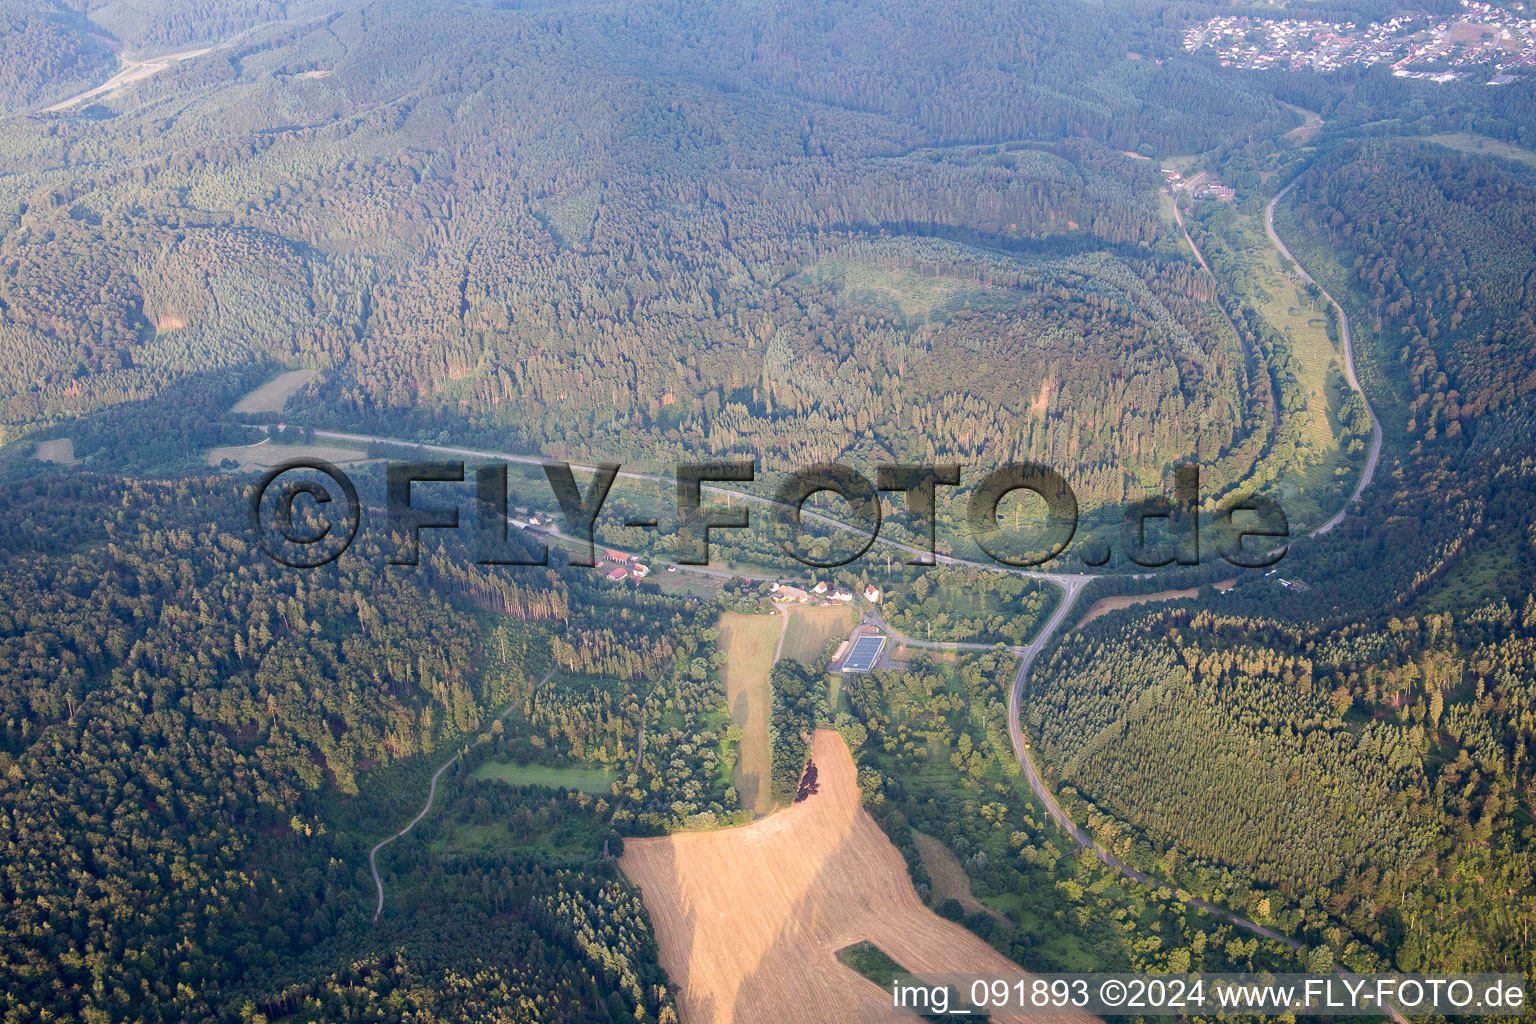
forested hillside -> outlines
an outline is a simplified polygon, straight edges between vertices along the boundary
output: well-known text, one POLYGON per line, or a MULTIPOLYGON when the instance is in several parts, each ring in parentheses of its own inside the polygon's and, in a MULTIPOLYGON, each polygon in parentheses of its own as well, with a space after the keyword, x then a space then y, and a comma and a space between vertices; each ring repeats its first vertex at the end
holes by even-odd
POLYGON ((309 5, 287 3, 282 0, 160 0, 152 3, 145 0, 58 0, 61 4, 80 12, 126 46, 133 56, 153 56, 174 48, 221 42, 241 32, 263 24, 280 21, 291 14, 301 14, 309 5))
MULTIPOLYGON (((665 572, 667 531, 605 525, 602 541, 644 553, 653 575, 577 571, 552 537, 548 567, 493 568, 433 534, 417 568, 391 564, 380 465, 352 467, 368 500, 366 527, 345 556, 311 573, 278 567, 257 548, 238 461, 208 455, 282 419, 273 449, 330 430, 377 436, 334 459, 421 456, 377 437, 660 468, 683 458, 756 458, 760 485, 805 462, 962 462, 968 485, 1001 462, 1038 459, 1068 476, 1096 541, 1120 524, 1116 505, 1166 486, 1177 463, 1199 463, 1206 497, 1260 484, 1299 512, 1285 561, 1214 597, 1209 566, 1143 580, 1111 562, 1091 594, 1157 596, 1075 628, 1075 608, 1027 675, 1022 726, 1049 786, 1102 847, 1157 879, 1148 885, 1076 849, 1021 775, 1007 715, 1018 657, 1080 580, 905 566, 893 548, 818 577, 831 586, 882 591, 878 614, 910 639, 972 646, 941 651, 891 644, 892 666, 833 680, 796 654, 771 668, 765 708, 773 792, 793 800, 815 728, 838 728, 858 759, 860 791, 933 907, 1036 970, 1536 970, 1532 946, 1536 641, 1536 171, 1536 89, 1525 73, 1498 87, 1394 78, 1390 67, 1240 73, 1180 46, 1185 27, 1234 8, 1203 3, 773 0, 758 4, 300 0, 15 0, 0 13, 0 587, 0 1018, 9 1021, 669 1021, 678 1015, 643 901, 614 863, 626 839, 749 821, 734 783, 746 732, 726 704, 720 610, 773 611, 760 577, 781 571, 770 517, 715 539, 732 577, 665 572), (1345 326, 1327 295, 1346 311, 1358 374, 1384 430, 1373 483, 1349 502, 1371 450, 1373 417, 1346 379, 1345 326), (287 401, 233 413, 240 396, 293 367, 312 371, 287 401), (948 847, 972 902, 940 897, 931 843, 948 847), (1216 902, 1300 943, 1254 934, 1189 895, 1216 902), (1270 199, 1274 217, 1308 283, 1264 231, 1270 199), (132 81, 53 112, 124 68, 132 81)), ((653 515, 675 495, 652 478, 615 489, 612 522, 653 515)), ((513 501, 554 511, 538 466, 518 464, 513 501)), ((1387 0, 1329 1, 1316 18, 1390 18, 1387 0)), ((807 522, 796 542, 821 557, 855 536, 807 522)), ((941 516, 950 551, 973 555, 953 502, 941 516)))
POLYGON ((84 90, 109 74, 114 59, 105 39, 92 36, 89 24, 52 3, 17 0, 0 9, 0 115, 13 113, 84 90))
MULTIPOLYGON (((454 947, 426 917, 366 932, 372 897, 363 843, 402 807, 378 789, 403 781, 394 763, 451 748, 486 727, 490 709, 527 701, 552 652, 548 626, 566 623, 583 651, 593 627, 583 614, 572 619, 564 587, 543 575, 491 582, 439 558, 438 568, 380 577, 380 538, 365 538, 330 571, 299 575, 253 557, 240 492, 211 482, 137 483, 87 477, 6 487, 0 498, 10 529, 4 575, 12 605, 0 618, 0 795, 5 809, 3 1003, 7 1019, 132 1017, 143 1020, 241 1020, 241 1008, 276 1001, 358 956, 387 958, 389 987, 410 993, 405 1004, 376 1007, 366 1019, 397 1020, 406 1005, 437 1012, 508 1006, 523 1020, 531 1004, 553 999, 546 1019, 584 1019, 597 997, 585 953, 568 933, 619 920, 638 938, 628 953, 642 980, 655 970, 643 915, 621 883, 551 877, 549 869, 581 866, 596 855, 595 843, 551 851, 539 866, 516 854, 450 872, 462 928, 469 910, 505 937, 497 946, 454 947), (463 879, 496 878, 546 908, 533 914, 526 898, 487 904, 470 899, 485 883, 463 879), (498 971, 470 1004, 442 975, 467 969, 498 971), (482 623, 482 606, 514 625, 490 635, 482 623)), ((635 980, 620 999, 655 1014, 657 992, 635 980)))
POLYGON ((1389 438, 1377 482, 1335 532, 1295 547, 1277 577, 1256 578, 1197 607, 1109 616, 1066 638, 1031 676, 1024 723, 1077 821, 1090 823, 1100 842, 1129 862, 1308 942, 1326 943, 1342 962, 1361 968, 1533 971, 1527 928, 1536 900, 1531 855, 1532 656, 1536 629, 1536 520, 1531 515, 1533 410, 1528 299, 1536 267, 1530 235, 1531 173, 1512 163, 1394 139, 1333 146, 1299 180, 1294 199, 1276 218, 1298 254, 1345 305, 1355 329, 1357 361, 1389 438))
MULTIPOLYGON (((1247 474, 1268 443, 1267 380, 1253 375, 1199 271, 1169 234, 1158 204, 1156 169, 1120 150, 1191 150, 1286 127, 1292 116, 1263 94, 1221 84, 1208 68, 1128 60, 1134 25, 1088 26, 1054 7, 900 5, 874 23, 855 5, 811 14, 790 3, 747 12, 685 8, 578 7, 539 11, 398 1, 269 25, 96 100, 97 117, 62 114, 15 122, 0 205, 8 224, 0 351, 17 368, 0 397, 12 432, 159 393, 185 375, 275 360, 324 370, 317 421, 661 463, 685 454, 755 453, 777 464, 858 455, 1031 457, 1078 467, 1085 499, 1117 502, 1195 453, 1228 482, 1247 474), (980 19, 996 27, 981 40, 968 28, 980 19), (936 54, 967 52, 959 68, 936 54)), ((275 13, 252 6, 221 14, 242 24, 275 13)), ((156 31, 185 37, 175 17, 156 31)), ((114 3, 91 16, 128 16, 114 3)))

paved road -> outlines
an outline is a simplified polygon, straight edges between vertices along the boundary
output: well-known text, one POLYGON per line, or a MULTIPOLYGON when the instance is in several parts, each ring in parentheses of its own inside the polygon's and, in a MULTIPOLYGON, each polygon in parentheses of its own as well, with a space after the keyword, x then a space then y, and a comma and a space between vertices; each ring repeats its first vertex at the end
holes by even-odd
POLYGON ((173 64, 196 57, 209 52, 209 47, 165 55, 140 61, 136 61, 120 58, 123 67, 104 83, 46 108, 45 112, 50 113, 62 111, 88 100, 104 95, 130 83, 141 80, 164 70, 173 64))
POLYGON ((1366 465, 1349 500, 1336 514, 1309 535, 1314 537, 1329 532, 1345 518, 1351 505, 1358 501, 1374 475, 1382 446, 1383 436, 1381 425, 1357 378, 1349 321, 1343 307, 1301 267, 1277 234, 1274 225, 1274 214, 1277 203, 1297 185, 1294 179, 1270 201, 1265 210, 1265 228, 1269 239, 1283 258, 1291 264, 1303 281, 1316 287, 1337 313, 1343 343, 1346 377, 1350 386, 1364 401, 1372 426, 1372 435, 1366 465))
MULTIPOLYGON (((1023 687, 1033 662, 1050 638, 1067 618, 1080 588, 1066 591, 1057 609, 1035 640, 1024 648, 1014 648, 1020 659, 1009 697, 1009 733, 1015 754, 1030 788, 1055 820, 1079 846, 1122 874, 1148 885, 1162 884, 1145 873, 1127 865, 1112 854, 1098 846, 1063 810, 1036 768, 1021 727, 1023 687)), ((1294 949, 1302 948, 1299 942, 1201 899, 1190 897, 1184 903, 1205 910, 1256 934, 1281 942, 1294 949)))
MULTIPOLYGON (((1009 731, 1016 758, 1031 789, 1059 825, 1082 848, 1125 876, 1148 885, 1164 884, 1125 863, 1099 846, 1065 813, 1038 772, 1021 727, 1023 689, 1029 671, 1036 657, 1063 623, 1081 587, 1071 587, 1054 579, 1065 590, 1060 606, 1032 643, 1025 648, 1014 648, 1021 658, 1009 695, 1009 731)), ((1353 493, 1342 509, 1309 535, 1315 537, 1327 532, 1343 520, 1350 505, 1357 501, 1375 473, 1383 437, 1380 425, 1356 378, 1347 314, 1328 292, 1316 285, 1337 311, 1343 340, 1347 380, 1364 401, 1372 423, 1372 441, 1367 463, 1353 493)), ((1199 898, 1192 897, 1184 901, 1186 905, 1202 909, 1248 931, 1299 950, 1302 943, 1199 898)), ((1317 284, 1296 262, 1273 229, 1273 215, 1276 203, 1294 186, 1294 181, 1274 197, 1266 208, 1266 231, 1271 241, 1307 283, 1317 284)), ((1386 1009, 1397 1024, 1409 1024, 1403 1014, 1391 1006, 1386 1009)), ((1348 979, 1355 976, 1340 967, 1335 971, 1348 979)), ((922 646, 956 646, 939 644, 926 644, 922 646)))
MULTIPOLYGON (((376 858, 379 850, 407 833, 429 813, 432 807, 438 782, 443 773, 463 756, 462 749, 446 761, 436 770, 431 778, 427 800, 420 812, 402 829, 378 843, 369 852, 370 869, 377 889, 377 906, 372 920, 376 922, 382 913, 384 902, 384 889, 377 865, 376 858)), ((537 692, 553 676, 555 669, 551 668, 535 687, 533 692, 537 692)), ((514 702, 500 713, 497 717, 505 717, 518 705, 514 702)))

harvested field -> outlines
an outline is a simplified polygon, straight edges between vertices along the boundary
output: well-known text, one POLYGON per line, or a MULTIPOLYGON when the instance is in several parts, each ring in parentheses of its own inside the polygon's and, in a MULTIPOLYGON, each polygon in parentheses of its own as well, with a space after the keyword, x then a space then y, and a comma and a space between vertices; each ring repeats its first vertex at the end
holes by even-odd
POLYGON ((741 805, 761 815, 772 807, 770 788, 771 758, 768 733, 772 709, 770 673, 788 619, 777 616, 753 615, 725 612, 720 619, 718 644, 728 659, 720 670, 726 687, 727 707, 732 719, 743 731, 736 768, 736 786, 741 805))
POLYGON ((242 471, 268 468, 293 459, 304 458, 320 459, 340 466, 348 464, 367 461, 366 451, 327 445, 281 445, 263 441, 252 445, 219 447, 209 451, 206 459, 208 466, 218 466, 226 457, 238 463, 242 471))
POLYGON ((727 1022, 780 1024, 893 1020, 889 994, 838 961, 836 951, 866 940, 913 972, 983 973, 1027 978, 1026 972, 969 931, 934 914, 921 903, 907 873, 904 859, 861 806, 854 762, 842 738, 823 729, 814 736, 813 755, 819 767, 819 794, 745 827, 627 840, 620 866, 640 888, 657 933, 661 963, 676 986, 683 1024, 727 1022))
POLYGON ((77 461, 74 452, 72 438, 61 438, 37 443, 34 453, 35 458, 41 461, 62 464, 73 464, 77 461))
POLYGON ((806 605, 792 605, 783 610, 789 617, 782 646, 782 656, 793 659, 808 667, 817 667, 829 642, 836 638, 846 637, 858 620, 858 612, 846 605, 814 606, 806 605))
MULTIPOLYGON (((1111 612, 1131 607, 1138 604, 1153 603, 1171 600, 1197 598, 1202 588, 1194 587, 1181 590, 1170 590, 1138 595, 1116 595, 1099 599, 1090 608, 1075 628, 1081 628, 1095 619, 1111 612)), ((1224 593, 1236 584, 1236 577, 1211 584, 1214 590, 1224 593)))
POLYGON ((967 914, 983 912, 1006 922, 1006 917, 979 901, 972 892, 969 879, 958 858, 948 846, 938 839, 913 828, 912 834, 915 845, 932 882, 933 899, 935 903, 951 898, 958 901, 967 914))
POLYGON ((280 413, 290 398, 319 375, 313 369, 300 369, 283 373, 242 397, 230 410, 235 413, 280 413))

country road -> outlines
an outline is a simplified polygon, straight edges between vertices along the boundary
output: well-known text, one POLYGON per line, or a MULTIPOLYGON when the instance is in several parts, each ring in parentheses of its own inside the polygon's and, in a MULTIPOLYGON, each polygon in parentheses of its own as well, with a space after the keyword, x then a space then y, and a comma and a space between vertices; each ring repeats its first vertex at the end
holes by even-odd
POLYGON ((165 70, 174 64, 232 46, 242 38, 274 25, 289 25, 319 19, 273 19, 250 27, 223 41, 206 47, 137 60, 131 60, 122 56, 120 42, 113 47, 119 54, 120 69, 105 82, 45 108, 43 113, 57 113, 151 76, 165 70))
POLYGON ((1372 479, 1378 462, 1383 440, 1382 427, 1369 400, 1359 383, 1355 367, 1351 333, 1348 318, 1341 304, 1325 289, 1313 279, 1292 255, 1274 228, 1274 212, 1279 201, 1296 186, 1294 179, 1270 200, 1265 209, 1265 229, 1270 242, 1304 282, 1315 287, 1336 311, 1344 350, 1344 363, 1348 384, 1363 400, 1372 426, 1372 436, 1366 464, 1350 498, 1336 514, 1309 534, 1314 537, 1330 531, 1345 518, 1351 505, 1357 502, 1372 479))
MULTIPOLYGON (((1035 659, 1066 618, 1081 586, 1072 589, 1055 579, 1065 590, 1059 607, 1033 641, 1027 647, 1013 648, 1020 660, 1009 696, 1009 732, 1014 754, 1033 793, 1059 825, 1081 847, 1124 876, 1149 885, 1163 884, 1125 863, 1096 844, 1063 810, 1035 767, 1021 724, 1024 683, 1035 659)), ((1266 207, 1266 232, 1279 253, 1295 267, 1302 279, 1315 285, 1337 311, 1344 345, 1344 357, 1348 382, 1364 401, 1372 423, 1372 443, 1364 471, 1351 497, 1333 517, 1308 535, 1313 538, 1329 531, 1346 517, 1349 506, 1358 500, 1374 475, 1382 442, 1382 428, 1359 384, 1355 371, 1348 319, 1342 307, 1298 265, 1274 230, 1273 217, 1276 204, 1295 185, 1294 181, 1279 192, 1266 207)), ((1293 949, 1302 949, 1301 943, 1204 900, 1192 896, 1183 901, 1186 905, 1205 910, 1257 935, 1283 943, 1293 949)), ((1397 1024, 1408 1024, 1405 1016, 1390 1005, 1386 1009, 1397 1024)), ((1355 975, 1338 966, 1336 972, 1351 980, 1355 975)))
MULTIPOLYGON (((1108 866, 1135 880, 1148 885, 1162 884, 1145 873, 1131 867, 1100 847, 1066 814, 1038 772, 1023 733, 1021 723, 1024 682, 1034 661, 1049 639, 1067 618, 1080 588, 1065 591, 1057 610, 1029 646, 1013 649, 1020 659, 1009 697, 1009 732, 1016 758, 1032 791, 1056 821, 1082 849, 1092 853, 1108 866)), ((1238 916, 1202 899, 1192 897, 1183 901, 1188 905, 1207 911, 1253 933, 1281 942, 1291 948, 1300 949, 1301 943, 1250 920, 1238 916)))
MULTIPOLYGON (((427 800, 420 812, 407 824, 397 832, 376 844, 369 852, 370 868, 377 892, 377 907, 372 919, 376 923, 382 912, 384 904, 384 888, 377 866, 377 853, 383 847, 405 835, 429 813, 433 805, 438 782, 443 773, 460 759, 465 751, 460 750, 438 767, 431 778, 427 800)), ((556 670, 552 667, 533 689, 534 694, 547 683, 556 670)), ((499 713, 498 718, 504 718, 516 706, 515 702, 499 713)))

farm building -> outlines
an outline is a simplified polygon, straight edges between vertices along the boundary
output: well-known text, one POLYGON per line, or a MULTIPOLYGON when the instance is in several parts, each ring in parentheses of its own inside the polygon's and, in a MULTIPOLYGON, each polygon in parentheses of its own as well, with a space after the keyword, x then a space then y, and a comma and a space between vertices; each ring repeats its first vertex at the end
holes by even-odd
POLYGON ((615 567, 606 574, 606 579, 615 582, 624 580, 628 574, 628 569, 622 567, 615 567))

